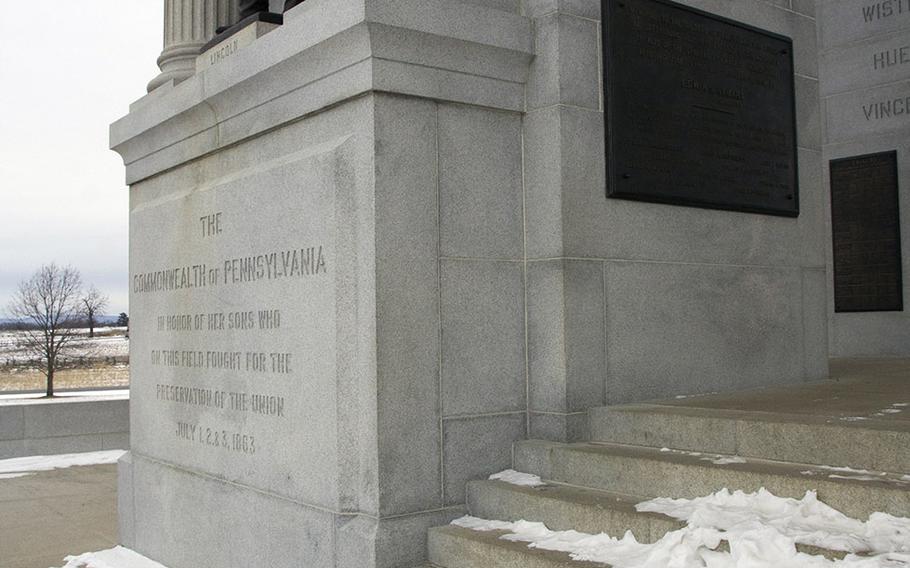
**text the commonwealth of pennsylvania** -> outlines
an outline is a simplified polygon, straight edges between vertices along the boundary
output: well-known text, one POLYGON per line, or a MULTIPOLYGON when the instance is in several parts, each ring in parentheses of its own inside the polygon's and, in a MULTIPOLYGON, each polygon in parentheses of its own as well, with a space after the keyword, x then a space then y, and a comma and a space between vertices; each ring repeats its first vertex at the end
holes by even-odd
POLYGON ((328 271, 322 245, 227 259, 215 266, 199 264, 170 268, 132 275, 132 287, 134 293, 169 291, 262 281, 314 276, 328 271))

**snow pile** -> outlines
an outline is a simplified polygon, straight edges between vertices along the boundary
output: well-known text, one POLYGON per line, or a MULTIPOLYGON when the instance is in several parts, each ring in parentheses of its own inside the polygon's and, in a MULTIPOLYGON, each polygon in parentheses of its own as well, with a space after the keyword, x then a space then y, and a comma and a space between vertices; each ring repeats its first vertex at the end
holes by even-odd
POLYGON ((82 466, 112 464, 116 463, 125 452, 124 450, 110 450, 105 451, 45 456, 32 456, 0 460, 0 479, 7 479, 26 476, 39 471, 48 471, 56 469, 62 469, 77 466, 82 466))
POLYGON ((686 522, 690 528, 704 528, 721 530, 733 538, 759 530, 770 528, 796 543, 855 553, 910 552, 910 519, 894 517, 883 513, 873 513, 866 523, 849 517, 818 500, 815 491, 809 491, 801 500, 777 497, 763 489, 750 494, 739 491, 732 493, 725 489, 711 496, 688 500, 659 498, 636 505, 639 511, 660 513, 686 522))
POLYGON ((61 568, 167 568, 127 548, 118 546, 111 549, 95 552, 82 554, 78 556, 69 556, 64 559, 67 563, 61 568))
POLYGON ((536 487, 546 485, 539 476, 531 474, 519 472, 511 469, 508 469, 501 472, 494 474, 489 477, 490 480, 497 480, 519 486, 536 487))
POLYGON ((629 531, 621 538, 570 531, 550 531, 543 523, 491 521, 470 517, 454 520, 453 525, 480 531, 508 531, 501 538, 512 541, 527 542, 529 547, 568 553, 575 560, 605 563, 621 568, 910 568, 910 520, 875 512, 866 523, 852 519, 818 501, 814 492, 810 492, 801 500, 779 498, 764 490, 751 494, 724 490, 710 496, 691 500, 656 499, 638 505, 638 510, 662 513, 687 522, 687 527, 669 533, 653 544, 639 543, 629 531), (829 560, 823 557, 797 552, 797 543, 850 552, 870 554, 863 557, 851 554, 842 560, 829 560), (729 544, 729 551, 717 550, 723 540, 729 544))

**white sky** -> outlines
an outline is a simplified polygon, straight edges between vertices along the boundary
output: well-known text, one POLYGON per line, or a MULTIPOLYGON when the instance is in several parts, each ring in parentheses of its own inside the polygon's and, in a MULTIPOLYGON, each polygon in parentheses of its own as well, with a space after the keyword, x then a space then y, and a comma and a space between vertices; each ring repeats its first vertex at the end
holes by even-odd
POLYGON ((23 3, 0 0, 0 7, 13 10, 0 18, 0 223, 0 317, 4 313, 16 284, 44 263, 71 264, 81 271, 85 283, 94 284, 111 298, 106 314, 127 311, 128 202, 122 160, 108 148, 108 124, 127 113, 129 103, 145 95, 145 86, 158 72, 155 60, 161 51, 163 0, 61 0, 23 3))

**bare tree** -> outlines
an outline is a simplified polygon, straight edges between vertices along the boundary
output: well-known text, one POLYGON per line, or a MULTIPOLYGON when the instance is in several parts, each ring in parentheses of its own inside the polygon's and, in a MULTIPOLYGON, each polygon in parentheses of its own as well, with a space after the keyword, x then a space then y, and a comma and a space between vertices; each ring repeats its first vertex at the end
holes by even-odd
POLYGON ((94 330, 97 316, 101 315, 101 311, 107 306, 109 298, 96 289, 93 285, 81 299, 82 307, 82 312, 86 318, 89 328, 89 338, 94 338, 94 330))
POLYGON ((39 367, 47 379, 47 396, 52 398, 54 391, 54 373, 62 354, 66 351, 71 341, 75 337, 77 324, 81 315, 80 307, 81 279, 79 271, 72 267, 60 267, 52 263, 38 269, 29 280, 21 281, 9 307, 10 314, 21 321, 32 324, 21 333, 23 347, 39 359, 39 367))

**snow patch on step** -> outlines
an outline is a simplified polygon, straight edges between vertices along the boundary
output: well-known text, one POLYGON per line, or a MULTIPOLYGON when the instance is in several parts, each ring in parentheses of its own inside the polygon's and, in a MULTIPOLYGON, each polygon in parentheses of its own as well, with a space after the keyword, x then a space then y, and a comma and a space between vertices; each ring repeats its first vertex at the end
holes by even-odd
POLYGON ((879 481, 903 485, 910 480, 910 476, 896 474, 887 472, 867 470, 841 466, 829 466, 822 465, 814 467, 819 469, 801 471, 800 473, 807 476, 824 475, 827 471, 827 477, 831 479, 837 479, 857 481, 879 481))
POLYGON ((537 487, 545 485, 545 484, 539 476, 531 474, 516 471, 511 469, 508 469, 494 474, 489 477, 490 480, 497 480, 519 486, 530 487, 537 487))
POLYGON ((67 563, 61 568, 166 568, 166 567, 122 546, 118 546, 114 548, 96 552, 87 553, 76 556, 68 556, 63 560, 67 563))
POLYGON ((636 505, 638 511, 660 513, 688 523, 689 527, 718 529, 732 535, 741 535, 756 529, 770 528, 797 543, 845 552, 881 554, 891 552, 910 552, 910 519, 897 517, 883 513, 873 513, 866 522, 854 519, 818 500, 816 492, 808 491, 802 499, 781 498, 764 489, 754 493, 730 492, 725 489, 709 496, 693 499, 678 499, 658 498, 636 505))
POLYGON ((606 563, 618 568, 881 568, 910 567, 910 520, 876 512, 864 522, 846 516, 818 500, 815 492, 809 492, 800 500, 777 497, 763 489, 755 493, 731 492, 725 489, 713 495, 692 500, 660 498, 640 503, 637 510, 664 514, 688 522, 686 527, 670 532, 653 544, 639 543, 629 531, 621 539, 604 534, 594 535, 573 531, 551 531, 544 524, 525 521, 510 522, 481 519, 467 516, 453 521, 453 525, 480 531, 505 531, 504 540, 526 542, 530 548, 566 552, 575 560, 606 563), (842 560, 831 560, 797 551, 797 543, 852 553, 842 560), (729 551, 718 550, 722 541, 729 543, 729 551))
POLYGON ((679 450, 664 447, 660 449, 660 453, 671 453, 679 455, 684 455, 697 458, 703 461, 708 461, 716 465, 743 464, 749 462, 745 458, 738 456, 734 456, 718 454, 705 454, 698 452, 679 450))

